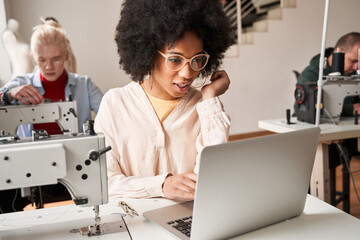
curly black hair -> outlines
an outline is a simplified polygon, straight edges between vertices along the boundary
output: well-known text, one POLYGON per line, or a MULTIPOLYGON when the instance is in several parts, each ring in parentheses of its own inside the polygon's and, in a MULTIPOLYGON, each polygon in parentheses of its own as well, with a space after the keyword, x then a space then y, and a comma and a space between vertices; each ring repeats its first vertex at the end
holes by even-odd
POLYGON ((134 81, 142 81, 144 77, 150 73, 154 66, 154 60, 158 50, 165 46, 172 47, 183 35, 187 31, 194 30, 204 42, 204 50, 211 55, 206 67, 201 71, 200 75, 207 76, 216 71, 221 63, 224 53, 231 44, 231 27, 228 18, 224 12, 220 0, 128 0, 124 2, 120 15, 120 19, 116 29, 115 41, 116 41, 120 58, 119 64, 134 81))

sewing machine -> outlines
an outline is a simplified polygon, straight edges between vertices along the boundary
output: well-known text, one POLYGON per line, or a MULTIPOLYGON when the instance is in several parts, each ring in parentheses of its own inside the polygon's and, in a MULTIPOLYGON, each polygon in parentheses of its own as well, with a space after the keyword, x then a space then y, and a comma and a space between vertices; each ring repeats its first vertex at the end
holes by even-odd
POLYGON ((19 139, 8 139, 5 141, 0 141, 0 187, 1 190, 35 186, 41 186, 50 184, 61 183, 65 186, 71 195, 73 200, 76 205, 87 206, 94 206, 95 216, 95 221, 94 232, 100 233, 99 205, 108 203, 107 178, 105 152, 111 149, 110 147, 105 147, 104 135, 98 133, 93 135, 85 133, 66 135, 53 135, 49 136, 39 131, 33 138, 19 139))
MULTIPOLYGON (((331 120, 332 123, 336 124, 340 121, 340 117, 342 112, 345 98, 351 96, 360 96, 360 75, 346 76, 333 76, 329 75, 324 77, 322 89, 321 112, 321 120, 331 120)), ((299 109, 297 115, 298 120, 310 123, 315 124, 316 107, 317 93, 317 83, 299 83, 296 88, 294 93, 295 99, 299 109)))
MULTIPOLYGON (((30 105, 13 105, 0 107, 0 190, 22 188, 60 183, 66 187, 76 205, 86 206, 94 206, 95 226, 86 226, 83 230, 87 236, 105 234, 102 228, 104 224, 100 224, 99 205, 108 203, 107 176, 105 153, 112 148, 105 146, 105 139, 103 134, 95 134, 92 124, 88 124, 87 133, 77 133, 78 126, 76 114, 76 102, 59 102, 41 104, 36 106, 30 105), (32 136, 20 139, 16 134, 17 125, 27 123, 42 123, 45 122, 57 122, 67 134, 55 135, 48 135, 46 131, 34 131, 32 136)), ((122 223, 117 222, 114 226, 116 231, 122 223)), ((109 229, 109 223, 105 229, 109 229)))
POLYGON ((60 127, 64 133, 78 133, 77 109, 75 100, 70 102, 63 102, 45 103, 37 105, 14 105, 0 106, 0 130, 3 131, 1 135, 12 135, 16 134, 17 128, 20 124, 29 124, 40 123, 57 122, 60 127))
POLYGON ((107 180, 105 155, 102 155, 107 149, 104 144, 104 137, 102 134, 92 135, 85 134, 67 135, 57 135, 47 136, 43 134, 39 134, 35 140, 27 139, 1 141, 0 146, 0 159, 1 163, 0 174, 0 188, 2 190, 43 185, 55 184, 59 182, 66 186, 76 205, 91 206, 107 203, 108 199, 107 194, 107 180))
MULTIPOLYGON (((22 137, 28 137, 32 136, 32 125, 30 124, 41 123, 56 122, 64 134, 77 133, 78 129, 77 108, 76 110, 77 105, 75 101, 71 102, 56 102, 52 103, 45 100, 45 103, 37 105, 8 105, 0 107, 0 133, 1 141, 19 139, 18 133, 22 137)), ((38 207, 43 207, 42 199, 37 191, 41 191, 37 188, 21 188, 21 196, 31 198, 33 203, 37 203, 38 207)))
POLYGON ((328 113, 331 117, 335 122, 339 121, 343 107, 344 99, 350 96, 360 96, 360 75, 354 75, 352 76, 326 76, 323 82, 323 96, 324 106, 328 113))

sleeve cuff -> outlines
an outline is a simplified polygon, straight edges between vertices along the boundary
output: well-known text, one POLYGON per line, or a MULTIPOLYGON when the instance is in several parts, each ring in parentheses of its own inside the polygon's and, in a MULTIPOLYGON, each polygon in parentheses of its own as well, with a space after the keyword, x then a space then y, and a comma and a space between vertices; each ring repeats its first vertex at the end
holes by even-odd
POLYGON ((149 190, 154 194, 150 194, 156 196, 165 197, 163 192, 163 188, 162 187, 164 182, 166 178, 170 173, 166 173, 164 174, 163 174, 156 176, 155 182, 156 180, 157 184, 155 184, 153 189, 149 190))
POLYGON ((8 89, 3 93, 2 98, 2 99, 5 103, 5 104, 9 105, 10 103, 10 102, 7 96, 8 89))
POLYGON ((198 103, 197 106, 197 111, 199 115, 199 117, 201 117, 215 114, 216 113, 223 111, 223 107, 219 97, 213 97, 215 98, 210 98, 198 103))

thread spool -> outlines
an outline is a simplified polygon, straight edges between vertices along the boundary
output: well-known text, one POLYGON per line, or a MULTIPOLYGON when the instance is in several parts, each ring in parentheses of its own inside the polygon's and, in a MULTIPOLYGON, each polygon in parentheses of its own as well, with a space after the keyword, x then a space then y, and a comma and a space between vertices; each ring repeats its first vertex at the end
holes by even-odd
POLYGON ((286 116, 287 124, 288 124, 292 123, 290 122, 291 114, 290 116, 291 112, 290 114, 290 109, 286 109, 286 116))
POLYGON ((343 75, 344 73, 344 53, 340 52, 340 50, 338 47, 337 50, 332 56, 332 73, 339 73, 335 75, 343 75))

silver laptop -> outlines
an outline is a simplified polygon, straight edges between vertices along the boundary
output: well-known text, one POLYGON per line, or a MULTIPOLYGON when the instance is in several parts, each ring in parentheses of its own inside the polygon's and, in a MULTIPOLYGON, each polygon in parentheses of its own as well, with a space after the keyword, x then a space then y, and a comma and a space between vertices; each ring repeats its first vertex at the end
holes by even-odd
POLYGON ((232 237, 297 216, 303 212, 307 194, 320 131, 319 127, 287 133, 277 134, 206 147, 201 154, 200 165, 195 198, 194 202, 187 202, 145 212, 144 217, 160 225, 181 239, 209 239, 222 239, 232 237))

